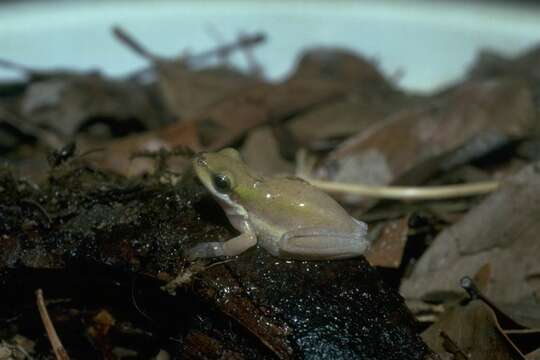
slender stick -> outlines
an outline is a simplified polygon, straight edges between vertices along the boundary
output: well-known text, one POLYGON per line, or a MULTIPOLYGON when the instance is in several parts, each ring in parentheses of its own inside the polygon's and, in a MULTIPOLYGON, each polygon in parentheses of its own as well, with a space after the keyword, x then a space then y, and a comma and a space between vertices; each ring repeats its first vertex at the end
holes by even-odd
POLYGON ((147 59, 152 61, 156 61, 157 57, 149 51, 132 36, 125 31, 125 30, 118 26, 113 26, 113 33, 117 38, 119 40, 127 46, 133 51, 139 55, 147 59))
POLYGON ((406 200, 419 200, 444 199, 474 196, 490 193, 498 189, 500 183, 496 181, 490 181, 470 183, 453 185, 437 186, 409 187, 405 186, 378 186, 361 184, 343 183, 318 180, 307 178, 303 178, 313 185, 325 191, 332 193, 339 193, 359 195, 372 198, 406 200))
POLYGON ((57 360, 69 360, 69 356, 63 346, 57 334, 53 324, 47 311, 43 295, 42 289, 38 289, 36 292, 37 302, 37 306, 48 337, 54 352, 57 360))
POLYGON ((212 56, 216 56, 220 57, 227 56, 231 53, 240 49, 244 50, 264 42, 266 39, 266 35, 262 33, 255 33, 253 34, 246 34, 239 36, 238 40, 230 44, 226 44, 213 49, 208 50, 201 53, 189 56, 188 60, 195 63, 201 59, 207 58, 212 56))
POLYGON ((6 59, 0 59, 0 67, 7 68, 22 72, 26 74, 34 73, 35 72, 31 69, 25 66, 6 59))
MULTIPOLYGON (((256 33, 252 35, 241 35, 237 41, 230 44, 225 44, 214 49, 211 49, 198 54, 187 56, 186 60, 190 63, 195 63, 209 57, 215 56, 222 58, 239 49, 244 49, 249 48, 264 42, 266 38, 265 34, 261 33, 256 33)), ((113 33, 116 37, 119 40, 137 54, 151 61, 158 61, 163 59, 153 54, 124 29, 119 26, 113 26, 113 33)))

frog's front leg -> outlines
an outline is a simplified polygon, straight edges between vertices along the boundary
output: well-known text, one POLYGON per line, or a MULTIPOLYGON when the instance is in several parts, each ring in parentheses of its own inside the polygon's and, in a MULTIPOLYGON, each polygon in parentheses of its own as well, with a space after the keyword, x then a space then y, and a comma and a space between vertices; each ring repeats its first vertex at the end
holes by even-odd
POLYGON ((358 222, 355 231, 351 233, 345 233, 332 229, 311 227, 299 229, 287 232, 281 238, 279 242, 280 252, 284 255, 288 255, 294 258, 327 260, 342 259, 355 257, 363 254, 369 248, 369 242, 366 238, 367 230, 367 226, 363 223, 358 222))
POLYGON ((245 222, 242 227, 242 234, 225 242, 206 242, 197 244, 187 251, 187 257, 191 260, 199 258, 206 258, 224 256, 236 256, 257 244, 257 239, 255 234, 247 222, 245 222))

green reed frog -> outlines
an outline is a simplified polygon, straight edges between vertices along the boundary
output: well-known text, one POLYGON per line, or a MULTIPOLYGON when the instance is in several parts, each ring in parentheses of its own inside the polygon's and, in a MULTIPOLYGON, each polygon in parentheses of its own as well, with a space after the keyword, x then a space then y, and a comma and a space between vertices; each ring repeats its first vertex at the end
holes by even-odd
POLYGON ((313 260, 349 258, 359 256, 367 250, 369 243, 366 238, 367 228, 366 224, 351 217, 333 198, 301 179, 288 177, 262 177, 254 173, 242 160, 238 152, 230 147, 219 152, 211 153, 207 152, 196 155, 193 161, 194 170, 202 183, 212 194, 224 210, 230 222, 242 234, 225 242, 210 242, 200 243, 189 249, 187 254, 190 259, 237 255, 258 243, 276 257, 313 260))

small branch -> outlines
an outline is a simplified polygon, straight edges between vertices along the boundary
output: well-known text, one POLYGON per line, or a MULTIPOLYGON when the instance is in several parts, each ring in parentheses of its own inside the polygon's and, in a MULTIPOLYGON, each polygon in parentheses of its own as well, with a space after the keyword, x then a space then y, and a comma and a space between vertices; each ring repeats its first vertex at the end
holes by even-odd
MULTIPOLYGON (((254 55, 252 51, 253 46, 245 46, 241 49, 247 62, 249 68, 250 73, 258 77, 262 78, 263 73, 263 69, 261 65, 257 62, 254 55)), ((249 37, 249 35, 241 33, 239 36, 239 40, 249 37)), ((261 41, 265 39, 263 37, 263 39, 261 41)))
POLYGON ((195 63, 203 59, 214 56, 223 57, 227 57, 231 53, 238 50, 244 50, 246 49, 262 43, 266 40, 266 35, 263 33, 255 33, 252 35, 243 35, 239 37, 237 41, 230 44, 223 45, 218 47, 214 49, 208 50, 199 54, 189 56, 187 60, 191 63, 195 63))
MULTIPOLYGON (((231 53, 239 49, 245 49, 261 43, 265 41, 267 37, 262 33, 256 33, 252 35, 243 35, 234 43, 222 45, 210 50, 191 56, 186 56, 185 60, 190 63, 195 63, 212 56, 216 56, 220 58, 226 58, 231 53)), ((118 26, 113 26, 113 33, 116 38, 137 54, 153 62, 165 59, 163 59, 153 54, 148 50, 124 29, 118 26)))
POLYGON ((37 306, 48 337, 54 352, 57 360, 69 360, 69 356, 63 346, 57 334, 53 324, 47 311, 43 295, 42 289, 38 289, 36 292, 37 302, 37 306))
POLYGON ((414 187, 398 186, 379 186, 359 184, 343 183, 317 180, 304 177, 304 179, 313 185, 327 192, 334 193, 353 194, 373 198, 403 200, 427 200, 456 198, 474 196, 490 193, 498 189, 500 183, 496 181, 490 181, 470 183, 454 185, 414 187))
POLYGON ((490 193, 498 189, 501 184, 497 181, 488 181, 453 185, 412 187, 404 186, 382 186, 362 184, 345 183, 312 179, 309 175, 313 173, 313 169, 315 165, 315 158, 309 155, 305 149, 300 149, 296 154, 296 175, 322 190, 332 193, 336 193, 356 195, 372 198, 400 200, 430 200, 447 199, 465 197, 481 195, 490 193))
POLYGON ((0 67, 10 69, 21 72, 25 74, 31 74, 35 73, 35 71, 21 64, 16 63, 12 61, 4 59, 0 59, 0 67))
POLYGON ((119 26, 114 26, 112 30, 117 39, 120 41, 137 54, 149 60, 154 62, 159 59, 144 47, 144 46, 137 41, 129 34, 123 29, 119 26))

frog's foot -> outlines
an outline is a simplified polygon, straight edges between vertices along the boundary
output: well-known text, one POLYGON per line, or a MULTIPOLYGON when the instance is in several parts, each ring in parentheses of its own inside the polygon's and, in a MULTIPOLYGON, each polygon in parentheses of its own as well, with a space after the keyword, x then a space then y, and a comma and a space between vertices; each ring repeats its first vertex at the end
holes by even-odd
POLYGON ((369 246, 369 242, 366 238, 367 230, 367 226, 363 223, 357 227, 357 231, 352 233, 343 233, 336 230, 321 228, 307 228, 295 230, 285 233, 280 240, 279 244, 280 252, 284 255, 288 255, 294 258, 307 259, 329 260, 350 258, 359 256, 365 253, 369 246))
POLYGON ((206 242, 197 244, 191 248, 187 251, 186 255, 189 260, 193 260, 199 258, 209 258, 214 257, 223 256, 223 243, 217 242, 206 242))
POLYGON ((252 232, 242 234, 225 242, 211 242, 199 243, 188 250, 186 255, 189 260, 193 260, 199 258, 207 258, 223 256, 236 256, 255 245, 257 241, 255 236, 252 232))

